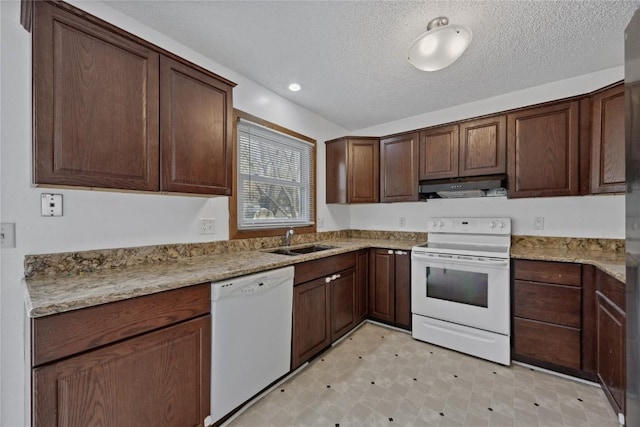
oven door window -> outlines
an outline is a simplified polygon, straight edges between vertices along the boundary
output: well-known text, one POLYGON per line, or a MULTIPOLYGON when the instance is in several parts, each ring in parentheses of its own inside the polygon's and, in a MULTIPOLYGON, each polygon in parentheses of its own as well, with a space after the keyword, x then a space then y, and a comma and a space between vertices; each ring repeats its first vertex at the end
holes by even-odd
POLYGON ((488 273, 483 273, 457 270, 448 268, 427 267, 426 271, 427 275, 427 283, 426 290, 428 298, 432 298, 464 304, 488 308, 488 273))

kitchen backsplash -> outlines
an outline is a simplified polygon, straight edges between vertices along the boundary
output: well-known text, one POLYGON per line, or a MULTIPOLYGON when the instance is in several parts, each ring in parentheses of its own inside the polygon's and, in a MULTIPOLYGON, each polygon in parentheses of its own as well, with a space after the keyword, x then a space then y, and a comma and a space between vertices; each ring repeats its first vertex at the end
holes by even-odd
MULTIPOLYGON (((81 274, 116 267, 165 262, 191 257, 206 256, 230 252, 266 249, 283 245, 283 236, 243 239, 187 244, 173 244, 115 249, 110 249, 35 255, 26 255, 24 263, 25 277, 32 277, 36 275, 81 274)), ((559 248, 581 250, 615 252, 624 253, 625 244, 623 239, 605 239, 529 236, 512 236, 512 246, 517 247, 544 248, 559 248)), ((320 241, 350 238, 365 239, 426 241, 428 233, 366 230, 343 230, 295 235, 291 244, 296 245, 320 241)))
MULTIPOLYGON (((35 255, 26 255, 24 263, 25 277, 32 277, 36 275, 80 274, 93 272, 98 270, 151 263, 169 262, 173 260, 192 257, 207 256, 229 252, 255 250, 283 246, 283 236, 270 237, 243 239, 187 244, 173 244, 115 249, 110 249, 35 255)), ((426 241, 427 233, 360 230, 343 230, 325 232, 294 235, 291 244, 296 245, 320 241, 350 238, 365 238, 374 239, 426 241)))
POLYGON ((533 236, 519 236, 513 235, 511 241, 512 247, 544 248, 555 249, 580 250, 587 251, 603 251, 617 253, 625 253, 625 239, 585 238, 559 237, 533 236))

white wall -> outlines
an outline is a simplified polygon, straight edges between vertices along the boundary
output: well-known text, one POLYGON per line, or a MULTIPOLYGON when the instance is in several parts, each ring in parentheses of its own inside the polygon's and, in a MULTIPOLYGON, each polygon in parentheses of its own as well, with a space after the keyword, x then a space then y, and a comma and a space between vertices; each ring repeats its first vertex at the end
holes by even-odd
POLYGON ((351 229, 367 229, 409 231, 426 231, 427 219, 431 217, 448 216, 508 217, 512 219, 512 234, 575 237, 591 237, 624 239, 624 196, 606 196, 562 197, 545 198, 507 199, 503 197, 467 199, 433 199, 426 202, 382 204, 374 205, 355 205, 351 206, 351 229), (533 230, 534 217, 544 217, 544 230, 533 230), (406 225, 403 229, 399 225, 400 216, 406 218, 406 225))
MULTIPOLYGON (((0 314, 1 341, 0 366, 0 424, 4 427, 23 426, 26 422, 24 393, 28 391, 28 377, 25 372, 23 326, 24 306, 21 279, 23 275, 23 261, 25 254, 30 254, 173 243, 228 239, 228 197, 217 198, 31 188, 31 36, 19 24, 20 1, 0 1, 1 75, 0 214, 1 222, 16 222, 16 248, 1 251, 0 314), (64 197, 64 216, 55 218, 40 217, 39 196, 46 192, 62 193, 64 197), (212 236, 200 236, 197 231, 197 221, 203 217, 215 217, 217 233, 212 236)), ((346 130, 280 97, 258 85, 113 10, 101 3, 71 1, 77 6, 237 83, 234 93, 235 107, 318 140, 318 182, 324 182, 324 141, 346 134, 346 130)), ((318 192, 318 211, 325 224, 321 230, 345 229, 349 227, 349 208, 344 206, 327 209, 324 203, 324 190, 318 192)))
MULTIPOLYGON (((603 196, 565 197, 522 199, 489 198, 481 199, 431 200, 425 203, 398 203, 377 205, 374 210, 371 205, 351 205, 351 228, 420 231, 426 231, 426 219, 432 216, 504 216, 512 218, 513 234, 577 237, 592 237, 624 239, 625 207, 623 195, 607 195, 603 196), (544 216, 544 230, 533 230, 534 217, 544 216), (399 217, 406 217, 406 228, 399 228, 399 217)), ((503 111, 529 105, 587 93, 623 79, 624 71, 623 66, 552 83, 430 113, 416 116, 352 132, 351 135, 382 136, 503 111)))
MULTIPOLYGON (((31 188, 31 90, 30 35, 19 26, 19 1, 0 1, 1 84, 0 159, 0 221, 16 223, 16 248, 0 251, 0 424, 4 427, 22 426, 26 423, 24 394, 28 391, 23 336, 23 290, 20 283, 23 273, 23 259, 26 254, 226 239, 228 235, 228 201, 226 197, 210 198, 71 190, 54 190, 64 195, 64 217, 48 218, 39 216, 39 195, 53 190, 31 188), (202 217, 216 217, 217 235, 201 237, 197 232, 197 220, 202 217)), ((234 106, 238 108, 318 140, 318 205, 319 231, 352 228, 395 229, 399 215, 407 218, 407 230, 423 230, 422 219, 432 215, 500 214, 514 217, 514 233, 531 234, 528 230, 532 216, 545 216, 545 233, 623 238, 622 225, 607 225, 607 218, 617 224, 623 224, 623 200, 620 196, 521 200, 455 200, 356 206, 324 205, 325 158, 323 141, 345 135, 345 130, 298 106, 100 3, 71 1, 75 5, 239 84, 234 90, 234 106)), ((559 83, 553 90, 534 89, 358 131, 353 134, 383 135, 525 105, 591 90, 621 78, 621 70, 609 70, 600 74, 559 83)))

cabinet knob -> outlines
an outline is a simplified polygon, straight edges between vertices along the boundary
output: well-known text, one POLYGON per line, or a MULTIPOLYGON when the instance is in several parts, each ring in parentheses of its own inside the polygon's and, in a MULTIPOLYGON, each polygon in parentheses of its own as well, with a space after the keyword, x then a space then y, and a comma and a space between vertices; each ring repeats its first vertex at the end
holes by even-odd
POLYGON ((394 254, 394 251, 392 250, 388 250, 388 252, 386 253, 390 254, 394 254))
POLYGON ((331 278, 331 280, 335 280, 341 277, 340 274, 334 274, 331 278))
POLYGON ((395 254, 398 255, 405 255, 408 253, 405 251, 396 251, 395 254))
POLYGON ((332 279, 331 277, 326 277, 325 279, 325 283, 330 283, 332 279))

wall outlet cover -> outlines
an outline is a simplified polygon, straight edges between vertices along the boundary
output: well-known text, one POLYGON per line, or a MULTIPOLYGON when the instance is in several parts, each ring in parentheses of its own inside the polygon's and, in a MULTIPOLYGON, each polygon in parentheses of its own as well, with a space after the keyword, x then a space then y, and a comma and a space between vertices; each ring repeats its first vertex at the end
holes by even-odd
POLYGON ((51 217, 52 216, 63 216, 63 199, 62 194, 58 194, 42 193, 41 196, 41 216, 51 217))
POLYGON ((0 248, 16 248, 15 235, 15 223, 0 223, 0 248))
POLYGON ((210 235, 215 234, 215 219, 213 218, 201 218, 199 224, 199 230, 201 235, 210 235))

